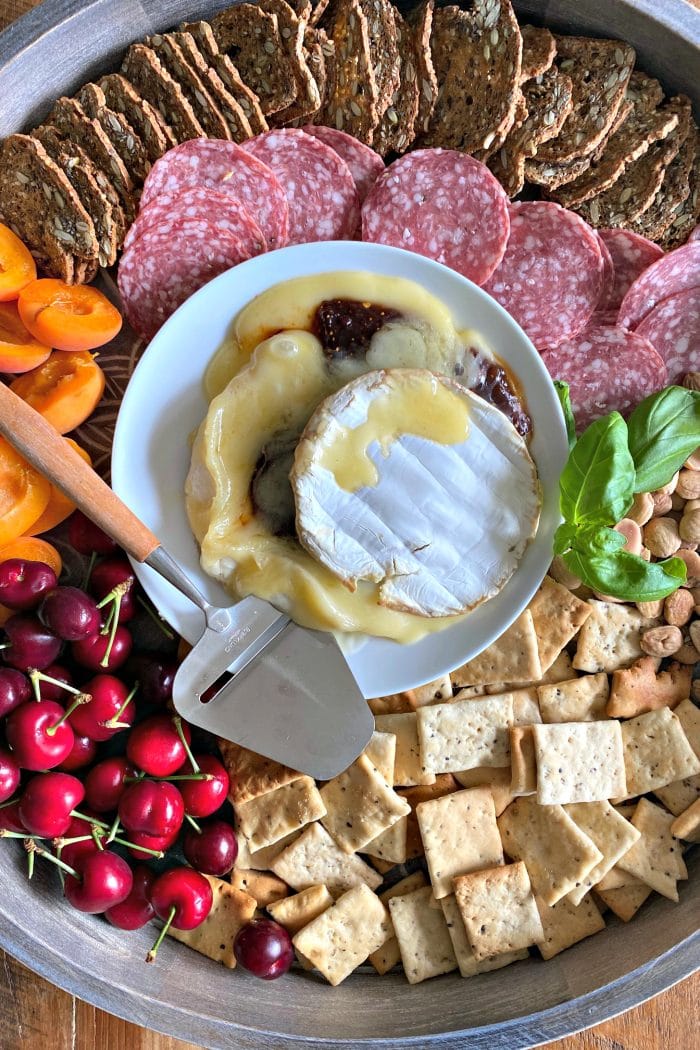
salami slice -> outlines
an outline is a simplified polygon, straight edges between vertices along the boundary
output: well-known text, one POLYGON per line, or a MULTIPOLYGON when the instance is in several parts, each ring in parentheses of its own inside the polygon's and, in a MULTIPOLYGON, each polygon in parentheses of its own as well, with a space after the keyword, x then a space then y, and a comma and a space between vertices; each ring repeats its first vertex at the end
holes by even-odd
POLYGON ((362 235, 364 240, 406 249, 443 263, 478 284, 483 284, 498 266, 506 249, 509 231, 508 199, 503 189, 485 165, 464 153, 439 149, 417 150, 403 156, 390 165, 374 184, 362 207, 362 235))
POLYGON ((185 220, 172 229, 146 230, 121 257, 118 273, 118 285, 126 318, 134 330, 145 339, 150 339, 174 311, 197 290, 219 274, 247 258, 241 242, 228 230, 200 220, 185 220))
POLYGON ((665 255, 645 270, 630 287, 621 304, 617 323, 628 329, 635 329, 654 308, 662 301, 692 288, 700 287, 700 241, 692 241, 665 255))
POLYGON ((605 309, 617 312, 627 291, 644 270, 666 254, 658 245, 644 237, 625 229, 602 229, 597 231, 603 242, 607 247, 613 262, 615 279, 613 288, 605 309))
POLYGON ((249 258, 266 251, 266 241, 259 226, 246 207, 229 194, 220 192, 204 187, 197 187, 177 194, 163 193, 154 198, 141 211, 129 230, 124 243, 124 251, 145 231, 156 228, 174 229, 185 220, 202 220, 227 230, 239 239, 249 258))
POLYGON ((582 430, 592 422, 615 409, 625 415, 648 395, 664 387, 667 379, 667 371, 663 360, 649 342, 639 335, 614 326, 591 326, 577 336, 543 352, 542 358, 552 378, 569 383, 572 406, 578 431, 582 430))
POLYGON ((596 230, 595 232, 602 257, 603 264, 602 283, 600 298, 592 319, 592 323, 615 323, 614 317, 611 318, 612 311, 610 305, 614 290, 615 278, 615 269, 612 256, 604 240, 596 230))
POLYGON ((647 339, 663 359, 667 367, 669 384, 679 383, 687 372, 700 371, 700 286, 667 298, 657 305, 636 328, 636 334, 647 339))
POLYGON ((347 165, 355 184, 360 204, 362 204, 375 181, 386 170, 382 157, 367 145, 345 132, 322 125, 306 125, 302 130, 323 142, 337 153, 347 165))
POLYGON ((279 181, 269 167, 233 142, 209 139, 191 139, 170 150, 155 162, 145 181, 140 203, 142 210, 155 198, 162 194, 176 195, 194 188, 207 188, 230 195, 248 209, 262 231, 269 251, 287 244, 288 216, 287 198, 279 181))
POLYGON ((587 223, 577 215, 554 203, 537 201, 510 204, 511 230, 504 258, 484 287, 518 322, 538 349, 556 346, 580 332, 587 326, 601 297, 604 263, 599 241, 587 223))
POLYGON ((688 241, 693 242, 700 241, 700 224, 698 224, 693 230, 689 236, 688 241))
POLYGON ((288 243, 292 244, 339 239, 350 239, 355 235, 359 221, 359 203, 354 181, 347 165, 333 149, 299 129, 283 128, 267 132, 245 142, 244 148, 270 168, 277 177, 286 194, 289 210, 289 226, 288 243))

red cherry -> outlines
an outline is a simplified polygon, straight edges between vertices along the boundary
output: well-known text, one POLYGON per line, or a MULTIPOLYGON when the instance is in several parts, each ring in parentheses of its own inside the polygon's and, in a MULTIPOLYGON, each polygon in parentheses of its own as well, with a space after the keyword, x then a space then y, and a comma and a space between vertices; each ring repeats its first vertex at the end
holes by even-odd
POLYGON ((22 611, 35 608, 40 602, 43 595, 57 585, 57 578, 53 569, 45 563, 17 558, 11 558, 0 563, 0 603, 15 611, 22 611))
POLYGON ((72 775, 60 772, 48 772, 35 775, 26 785, 19 803, 19 818, 31 834, 41 837, 54 838, 65 834, 71 823, 71 811, 80 804, 84 796, 84 789, 82 783, 72 775))
POLYGON ((123 858, 108 850, 103 850, 84 854, 76 858, 74 866, 79 876, 67 875, 65 879, 65 896, 71 905, 80 911, 92 914, 100 913, 124 901, 131 891, 133 883, 131 868, 123 858))
POLYGON ((157 876, 145 865, 137 865, 133 870, 133 883, 131 892, 122 902, 106 910, 105 917, 116 927, 126 930, 134 930, 143 927, 154 917, 155 913, 150 897, 152 887, 157 876))
POLYGON ((20 833, 26 834, 27 830, 19 816, 19 801, 16 801, 0 808, 0 829, 20 833))
MULTIPOLYGON (((132 763, 150 776, 166 777, 176 773, 187 757, 186 749, 176 730, 172 717, 164 714, 157 714, 146 719, 135 726, 129 735, 126 752, 132 763)), ((189 727, 183 723, 182 730, 188 745, 192 739, 189 727)))
POLYGON ((6 723, 6 736, 16 760, 22 768, 34 771, 54 768, 65 760, 71 751, 74 743, 74 733, 67 721, 59 722, 65 715, 64 709, 58 704, 52 701, 29 701, 9 713, 6 723))
POLYGON ((93 762, 96 757, 98 749, 97 742, 86 736, 74 735, 74 741, 70 752, 57 768, 67 772, 71 772, 78 769, 82 769, 93 762))
POLYGON ((96 741, 106 741, 123 728, 129 726, 133 723, 136 711, 133 699, 127 701, 129 694, 126 686, 116 677, 106 674, 98 674, 83 686, 83 692, 93 697, 90 701, 77 707, 68 718, 76 734, 87 736, 96 741))
POLYGON ((31 698, 31 687, 29 679, 20 671, 7 667, 0 667, 0 717, 3 717, 15 708, 31 698))
POLYGON ((200 925, 210 913, 213 901, 213 893, 210 884, 204 875, 188 867, 179 867, 167 871, 156 879, 151 889, 151 899, 156 915, 164 921, 165 925, 146 960, 151 962, 155 959, 158 948, 170 926, 183 930, 191 930, 200 925))
POLYGON ((69 522, 68 537, 70 545, 81 554, 88 555, 94 553, 100 555, 110 555, 117 549, 117 544, 98 526, 79 511, 75 511, 69 522))
POLYGON ((172 697, 173 680, 178 669, 178 664, 164 658, 157 654, 139 653, 131 656, 129 663, 129 672, 132 678, 139 682, 140 694, 144 702, 148 704, 166 704, 172 697))
MULTIPOLYGON (((212 776, 213 780, 189 781, 179 781, 180 790, 184 800, 186 813, 194 817, 208 817, 218 810, 226 799, 229 788, 229 777, 225 768, 216 757, 208 754, 194 755, 202 773, 212 776)), ((178 771, 178 774, 193 774, 193 769, 188 759, 178 771)))
POLYGON ((129 563, 123 558, 117 557, 104 560, 94 568, 89 583, 91 591, 99 601, 107 597, 117 586, 124 585, 128 587, 121 596, 119 608, 119 622, 126 622, 134 617, 136 610, 136 579, 135 574, 129 563))
POLYGON ((4 802, 9 799, 13 795, 20 783, 21 772, 20 767, 14 756, 4 748, 0 748, 0 803, 4 802))
POLYGON ((164 781, 141 780, 127 786, 119 801, 118 810, 120 821, 131 832, 141 832, 153 836, 166 836, 176 831, 181 827, 184 817, 184 805, 182 796, 174 784, 164 781))
POLYGON ((116 810, 122 795, 127 786, 124 782, 126 776, 135 776, 136 772, 124 756, 113 756, 105 759, 96 764, 88 773, 84 780, 87 805, 99 814, 116 810))
POLYGON ((152 859, 152 854, 144 850, 166 853, 178 838, 180 828, 166 835, 153 836, 136 831, 128 831, 129 840, 133 845, 127 850, 136 860, 147 860, 152 859), (138 849, 139 845, 144 849, 138 849))
POLYGON ((256 918, 245 924, 238 932, 234 941, 234 954, 237 961, 242 967, 261 979, 272 980, 287 972, 294 960, 294 951, 289 933, 281 926, 272 920, 264 918, 256 918))
POLYGON ((220 877, 231 870, 238 854, 238 845, 235 833, 232 826, 222 821, 214 821, 203 825, 199 833, 192 827, 185 832, 183 846, 185 857, 192 866, 201 872, 220 877))
POLYGON ((65 641, 73 642, 86 638, 100 630, 101 619, 99 611, 93 599, 82 590, 71 586, 62 586, 50 591, 44 598, 39 611, 40 618, 56 635, 65 641))
POLYGON ((37 617, 17 613, 5 623, 4 630, 11 645, 3 651, 4 662, 21 671, 27 671, 32 668, 42 670, 55 661, 62 647, 61 640, 42 624, 37 617))
POLYGON ((110 648, 110 635, 99 632, 79 641, 72 643, 71 650, 73 657, 78 664, 96 672, 113 671, 120 667, 126 660, 131 650, 132 644, 132 638, 127 629, 118 625, 110 648))
POLYGON ((63 701, 69 693, 61 684, 73 686, 73 676, 68 669, 58 664, 51 664, 40 672, 36 672, 34 676, 41 700, 63 701), (56 681, 47 681, 47 677, 56 681))

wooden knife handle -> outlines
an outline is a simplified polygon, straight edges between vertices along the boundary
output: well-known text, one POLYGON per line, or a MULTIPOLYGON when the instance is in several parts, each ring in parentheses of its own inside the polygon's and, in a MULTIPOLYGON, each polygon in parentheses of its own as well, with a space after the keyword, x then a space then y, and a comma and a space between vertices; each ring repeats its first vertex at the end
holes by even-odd
POLYGON ((146 527, 66 441, 42 416, 10 390, 8 386, 0 381, 0 433, 42 474, 54 484, 90 518, 137 560, 143 562, 160 544, 158 538, 146 527))

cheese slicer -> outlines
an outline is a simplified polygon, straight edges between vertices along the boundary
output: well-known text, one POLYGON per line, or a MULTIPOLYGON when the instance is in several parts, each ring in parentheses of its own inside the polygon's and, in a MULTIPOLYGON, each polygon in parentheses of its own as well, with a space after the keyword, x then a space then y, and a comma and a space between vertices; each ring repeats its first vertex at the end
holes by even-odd
POLYGON ((322 781, 332 778, 350 765, 367 744, 374 728, 372 714, 332 634, 303 629, 267 602, 250 596, 225 609, 210 605, 152 533, 41 415, 0 382, 0 433, 37 469, 126 550, 132 559, 147 564, 194 603, 203 613, 203 634, 177 670, 173 688, 173 702, 179 714, 191 723, 322 781), (220 684, 223 674, 229 679, 220 684))

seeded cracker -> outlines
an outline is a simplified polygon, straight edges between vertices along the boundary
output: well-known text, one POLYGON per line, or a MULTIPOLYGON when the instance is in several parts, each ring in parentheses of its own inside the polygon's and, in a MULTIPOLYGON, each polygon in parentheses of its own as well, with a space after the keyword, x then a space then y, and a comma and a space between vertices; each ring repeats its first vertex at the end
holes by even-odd
POLYGON ((662 708, 621 723, 627 784, 626 797, 633 797, 700 773, 700 760, 691 747, 686 734, 678 717, 668 708, 662 708))
POLYGON ((142 184, 151 167, 144 143, 122 114, 113 111, 107 104, 105 94, 98 85, 90 83, 83 86, 75 97, 89 118, 97 120, 122 160, 133 181, 138 185, 142 184))
POLYGON ((98 83, 104 94, 109 107, 115 111, 123 114, 128 122, 142 139, 149 158, 152 163, 163 155, 168 149, 177 144, 177 140, 159 112, 147 101, 139 96, 131 84, 121 74, 110 74, 101 78, 98 83))
POLYGON ((474 956, 477 961, 522 949, 544 940, 544 934, 525 863, 519 862, 461 876, 454 880, 456 900, 474 956))
POLYGON ((432 898, 430 888, 426 887, 391 899, 388 904, 401 955, 401 959, 406 977, 410 984, 415 984, 427 979, 457 969, 457 963, 442 909, 431 906, 432 898))
POLYGON ((591 897, 589 895, 578 904, 573 903, 570 898, 564 898, 551 907, 537 898, 536 901, 545 937, 537 944, 544 960, 548 960, 580 941, 605 929, 605 922, 591 897))
POLYGON ((514 795, 511 789, 511 767, 483 767, 475 769, 462 771, 455 774, 455 780, 465 788, 480 787, 487 787, 493 798, 496 816, 500 815, 513 800, 514 795))
POLYGON ((384 905, 366 885, 359 885, 348 891, 334 904, 296 934, 293 938, 294 947, 324 975, 331 985, 337 986, 385 942, 390 930, 388 914, 384 905))
POLYGON ((252 136, 251 126, 244 111, 224 83, 217 72, 212 68, 204 57, 192 34, 185 32, 172 32, 169 36, 179 48, 188 64, 197 75, 227 124, 229 136, 234 142, 241 143, 252 136))
POLYGON ((377 769, 389 787, 393 787, 396 752, 396 737, 390 733, 374 731, 363 753, 377 769))
POLYGON ((361 755, 350 767, 322 787, 319 793, 326 811, 320 818, 323 825, 339 846, 347 853, 357 852, 410 811, 410 805, 392 790, 366 755, 361 755))
POLYGON ((367 21, 369 40, 369 51, 377 92, 377 114, 380 119, 392 101, 394 93, 399 85, 400 73, 400 58, 397 40, 397 25, 392 4, 387 0, 359 0, 361 9, 367 21))
POLYGON ((122 63, 120 71, 133 86, 160 114, 179 143, 195 138, 203 136, 204 132, 181 88, 165 69, 152 49, 140 44, 133 44, 128 50, 122 63))
POLYGON ((245 836, 238 831, 238 854, 233 868, 249 871, 269 871, 272 861, 285 849, 300 836, 301 830, 296 830, 270 845, 257 850, 251 850, 245 836))
POLYGON ((39 141, 28 136, 16 134, 7 137, 0 148, 0 218, 23 240, 46 273, 72 283, 74 279, 74 256, 89 262, 96 259, 99 249, 93 223, 70 182, 59 166, 53 161, 39 141))
POLYGON ((612 890, 596 890, 597 895, 605 905, 611 909, 615 915, 624 922, 629 922, 652 892, 651 888, 642 883, 638 885, 631 885, 612 890))
POLYGON ((240 928, 252 918, 256 909, 256 902, 251 896, 233 887, 229 883, 209 875, 204 875, 213 889, 213 904, 208 917, 195 930, 180 930, 171 925, 167 934, 185 944, 216 962, 221 962, 231 970, 237 965, 232 945, 240 928))
MULTIPOLYGON (((317 109, 308 115, 307 121, 312 124, 317 120, 326 104, 329 84, 329 75, 334 54, 334 45, 327 37, 324 31, 311 29, 307 26, 304 32, 304 38, 303 52, 305 61, 317 87, 319 100, 317 109), (327 60, 326 51, 330 51, 327 60)), ((302 121, 294 121, 295 125, 302 126, 302 121)))
POLYGON ((550 685, 539 686, 537 690, 543 723, 589 722, 606 718, 606 708, 609 690, 607 674, 602 673, 594 675, 585 675, 566 681, 550 685))
MULTIPOLYGON (((677 816, 694 803, 700 796, 700 774, 694 774, 672 782, 665 786, 654 789, 654 793, 668 810, 677 816)), ((700 759, 700 711, 690 699, 686 698, 676 707, 674 712, 679 721, 691 747, 696 756, 700 759)))
POLYGON ((230 879, 231 885, 253 897, 259 908, 264 908, 273 903, 287 897, 289 893, 288 888, 284 882, 276 876, 267 872, 262 872, 236 867, 231 873, 230 879))
POLYGON ((411 690, 414 706, 417 708, 433 705, 452 698, 454 696, 451 679, 449 674, 445 674, 439 678, 424 684, 411 690))
POLYGON ((378 90, 370 55, 370 46, 368 24, 359 0, 350 0, 339 9, 333 25, 332 38, 334 43, 336 68, 334 81, 322 122, 354 136, 367 145, 371 145, 375 128, 379 120, 378 99, 378 90))
POLYGON ((486 685, 507 682, 513 685, 528 684, 541 678, 542 672, 539 656, 537 636, 535 632, 532 614, 526 609, 502 635, 499 639, 468 663, 457 669, 451 675, 454 686, 486 685))
POLYGON ((299 829, 325 815, 325 805, 312 777, 303 776, 267 794, 235 806, 237 824, 253 850, 272 844, 294 830, 299 829))
POLYGON ((513 952, 505 952, 487 959, 477 961, 474 956, 468 940, 461 914, 454 895, 440 899, 440 903, 445 917, 460 973, 464 979, 480 973, 491 972, 509 965, 517 961, 528 958, 529 954, 526 948, 513 952))
POLYGON ((615 720, 534 725, 533 729, 537 768, 537 802, 543 805, 601 801, 626 795, 626 785, 622 735, 619 722, 615 720))
POLYGON ((357 856, 344 853, 319 823, 313 823, 271 863, 271 870, 297 891, 318 884, 324 884, 335 898, 351 887, 364 884, 375 890, 383 882, 382 877, 357 856))
POLYGON ((673 662, 663 671, 657 673, 658 660, 649 656, 643 656, 629 668, 613 672, 606 712, 609 717, 630 718, 664 706, 674 708, 685 698, 689 696, 691 687, 692 667, 673 662))
POLYGON ((236 744, 219 738, 217 742, 223 763, 227 770, 230 779, 229 800, 234 804, 243 803, 273 790, 300 777, 300 773, 236 744))
POLYGON ((662 236, 660 243, 665 250, 671 250, 685 243, 689 235, 700 220, 700 133, 695 129, 695 154, 693 164, 689 173, 689 194, 681 206, 677 208, 670 224, 662 236))
MULTIPOLYGON (((398 942, 394 930, 393 923, 390 918, 391 933, 383 945, 369 956, 369 961, 380 975, 384 975, 402 960, 398 942)), ((426 881, 422 872, 418 871, 406 877, 379 895, 381 900, 386 904, 391 900, 396 897, 411 893, 416 890, 425 887, 426 881)))
POLYGON ((304 40, 305 24, 295 13, 286 0, 259 0, 259 5, 263 10, 277 19, 278 30, 286 51, 296 84, 294 101, 288 106, 274 115, 273 126, 281 126, 297 120, 303 121, 317 112, 320 106, 319 88, 307 64, 304 54, 304 40))
POLYGON ((663 181, 650 206, 642 215, 631 224, 631 229, 653 241, 659 241, 671 225, 690 193, 690 177, 696 157, 696 130, 693 126, 675 157, 665 169, 663 181))
POLYGON ((488 788, 480 787, 457 792, 437 799, 420 803, 416 810, 434 895, 437 900, 452 893, 454 876, 504 863, 492 794, 488 788))
POLYGON ((511 779, 510 784, 512 795, 516 797, 535 794, 537 787, 537 761, 535 752, 533 726, 512 726, 510 731, 511 767, 511 779))
POLYGON ((417 817, 417 807, 420 803, 443 797, 459 790, 460 786, 456 779, 450 774, 436 776, 434 783, 427 785, 421 785, 399 790, 399 794, 407 800, 411 806, 412 811, 407 820, 407 860, 423 856, 424 848, 417 817))
POLYGON ((254 135, 268 130, 268 125, 261 108, 258 96, 242 79, 236 67, 228 56, 220 52, 210 24, 203 21, 191 23, 183 23, 180 28, 182 32, 189 32, 193 37, 204 59, 218 75, 222 82, 243 112, 254 135))
POLYGON ((640 837, 641 833, 606 801, 573 804, 566 807, 566 811, 578 826, 591 840, 603 855, 603 860, 598 864, 582 879, 581 884, 569 894, 568 899, 575 905, 580 904, 589 890, 608 874, 640 837))
POLYGON ((363 847, 362 852, 371 857, 373 862, 377 860, 383 861, 391 865, 406 863, 407 856, 408 815, 403 815, 395 823, 378 835, 363 847))
POLYGON ((271 903, 267 905, 267 910, 271 917, 293 935, 325 911, 333 904, 333 899, 325 886, 321 885, 317 885, 306 888, 299 893, 271 903))
POLYGON ((519 94, 522 48, 520 32, 509 0, 475 0, 468 12, 455 7, 439 8, 434 11, 431 39, 432 56, 439 87, 439 97, 427 130, 420 138, 420 147, 437 146, 457 149, 469 153, 489 149, 495 141, 512 126, 514 113, 519 94))
POLYGON ((671 900, 678 902, 677 881, 687 879, 688 873, 682 855, 682 845, 672 834, 671 829, 674 819, 672 815, 645 799, 641 799, 632 818, 632 823, 641 833, 640 840, 618 861, 618 866, 671 900))
POLYGON ((645 617, 636 609, 627 605, 590 600, 589 604, 593 611, 582 627, 578 637, 577 649, 573 662, 574 669, 581 671, 610 673, 630 666, 643 654, 640 644, 641 632, 658 625, 658 619, 645 617))
POLYGON ((421 709, 417 712, 417 724, 422 767, 430 773, 451 773, 483 766, 507 766, 509 762, 509 745, 508 728, 513 722, 513 705, 512 694, 460 700, 459 693, 454 701, 421 709))
POLYGON ((692 842, 700 842, 700 798, 675 818, 671 826, 671 832, 674 837, 692 842))
POLYGON ((520 25, 522 41, 521 83, 536 77, 539 77, 550 69, 555 59, 557 48, 553 34, 548 29, 527 25, 520 25))
POLYGON ((285 109, 295 100, 297 90, 293 67, 288 58, 285 46, 280 35, 276 17, 249 3, 241 3, 233 6, 217 14, 211 21, 212 31, 220 51, 228 55, 236 66, 243 80, 258 96, 263 113, 267 116, 285 109))
POLYGON ((532 615, 534 628, 538 641, 538 648, 542 672, 545 672, 568 643, 574 637, 591 613, 590 605, 576 597, 565 587, 555 581, 550 576, 546 576, 528 607, 532 615))
POLYGON ((230 132, 226 120, 194 68, 186 58, 174 34, 156 34, 146 38, 145 42, 155 53, 163 66, 183 92, 206 136, 213 138, 230 139, 230 132))
POLYGON ((427 131, 436 104, 439 87, 432 57, 432 51, 430 42, 434 12, 434 0, 426 0, 411 10, 406 19, 413 34, 414 48, 417 65, 417 76, 419 88, 419 97, 418 110, 415 122, 415 131, 418 136, 427 131))
POLYGON ((421 758, 418 736, 417 716, 415 712, 376 716, 375 724, 377 731, 394 734, 396 738, 396 751, 394 777, 394 785, 409 786, 434 783, 436 774, 424 768, 421 758))
POLYGON ((419 87, 417 69, 417 59, 414 51, 413 38, 409 28, 399 12, 395 10, 396 35, 400 56, 400 71, 399 82, 390 102, 381 119, 374 135, 373 147, 382 157, 393 151, 404 152, 415 138, 415 126, 419 105, 419 87))

